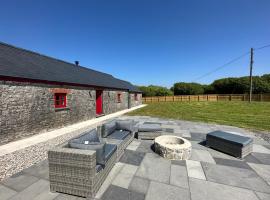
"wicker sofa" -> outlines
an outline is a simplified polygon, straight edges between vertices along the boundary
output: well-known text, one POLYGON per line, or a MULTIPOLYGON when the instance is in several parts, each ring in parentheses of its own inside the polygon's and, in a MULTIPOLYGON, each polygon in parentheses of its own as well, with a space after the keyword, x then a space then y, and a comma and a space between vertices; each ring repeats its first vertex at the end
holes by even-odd
POLYGON ((106 143, 114 144, 117 145, 117 157, 118 159, 123 155, 124 151, 129 144, 131 143, 134 138, 135 132, 136 131, 135 126, 136 123, 132 120, 112 120, 112 121, 105 123, 97 128, 100 136, 101 136, 106 143))
POLYGON ((51 191, 60 192, 83 197, 94 197, 110 171, 114 165, 123 153, 127 145, 133 140, 134 132, 118 129, 121 126, 116 126, 116 120, 115 122, 115 126, 108 126, 105 124, 98 129, 104 137, 107 133, 107 137, 100 138, 100 142, 104 144, 104 163, 100 163, 100 151, 88 149, 88 147, 92 148, 91 145, 81 143, 86 139, 91 140, 94 138, 89 138, 89 133, 97 132, 95 129, 81 134, 78 137, 74 138, 68 142, 58 146, 48 151, 49 173, 50 187, 51 191), (126 137, 120 137, 122 133, 126 137), (113 127, 110 129, 107 127, 113 127))

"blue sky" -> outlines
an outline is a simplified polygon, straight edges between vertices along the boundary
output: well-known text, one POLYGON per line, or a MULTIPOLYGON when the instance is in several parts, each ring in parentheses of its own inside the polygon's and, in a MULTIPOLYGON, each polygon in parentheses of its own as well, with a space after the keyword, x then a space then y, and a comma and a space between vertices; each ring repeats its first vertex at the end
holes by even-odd
MULTIPOLYGON (((198 0, 194 1, 172 0, 165 1, 153 0, 78 0, 70 1, 51 0, 41 1, 37 0, 29 1, 1 0, 0 25, 0 41, 8 43, 71 62, 78 59, 81 65, 112 74, 116 77, 130 81, 135 84, 142 85, 156 84, 170 87, 175 82, 183 81, 190 82, 236 57, 246 52, 252 47, 259 47, 270 43, 270 0, 198 0)), ((249 74, 249 57, 247 56, 231 65, 198 81, 202 83, 210 83, 215 79, 230 76, 243 76, 249 74)), ((259 75, 270 72, 270 48, 266 48, 260 51, 255 51, 254 75, 259 75)))

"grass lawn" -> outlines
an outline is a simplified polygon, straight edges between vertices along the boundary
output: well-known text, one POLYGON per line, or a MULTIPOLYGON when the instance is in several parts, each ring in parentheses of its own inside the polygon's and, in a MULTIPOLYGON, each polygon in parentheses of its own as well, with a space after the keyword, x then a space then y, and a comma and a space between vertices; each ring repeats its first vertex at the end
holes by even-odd
POLYGON ((265 130, 270 131, 270 102, 252 102, 251 104, 247 102, 159 102, 155 103, 150 103, 145 107, 131 112, 127 115, 139 115, 150 116, 175 119, 207 122, 234 126, 256 130, 265 130))

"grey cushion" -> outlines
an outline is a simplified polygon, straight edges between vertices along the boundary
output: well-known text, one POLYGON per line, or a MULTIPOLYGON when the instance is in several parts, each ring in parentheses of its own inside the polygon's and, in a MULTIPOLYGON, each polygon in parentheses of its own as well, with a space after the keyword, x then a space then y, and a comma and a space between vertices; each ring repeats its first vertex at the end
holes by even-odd
POLYGON ((139 132, 149 132, 162 131, 162 129, 160 125, 161 124, 143 124, 139 126, 138 129, 139 132))
POLYGON ((245 146, 249 144, 253 141, 252 138, 247 137, 234 134, 226 132, 220 131, 213 131, 215 132, 208 133, 206 137, 206 139, 207 141, 207 138, 212 137, 218 138, 234 144, 238 146, 245 146))
POLYGON ((96 130, 97 129, 94 129, 78 137, 71 140, 72 141, 78 143, 85 144, 85 141, 92 142, 100 142, 100 140, 98 136, 98 134, 96 130))
POLYGON ((100 172, 103 168, 102 165, 98 165, 100 164, 96 165, 96 173, 100 172))
POLYGON ((134 121, 132 120, 117 120, 116 123, 116 129, 119 130, 123 130, 130 131, 132 132, 134 128, 134 121))
POLYGON ((110 159, 114 152, 116 152, 117 146, 118 145, 110 144, 106 144, 105 147, 105 160, 106 162, 110 159))
POLYGON ((88 144, 79 143, 73 140, 69 141, 69 147, 78 149, 91 150, 95 150, 96 152, 96 163, 102 165, 104 165, 106 161, 105 160, 105 143, 93 142, 91 142, 88 144))
POLYGON ((129 131, 123 131, 118 130, 114 131, 110 136, 109 134, 108 138, 120 140, 124 140, 127 136, 129 136, 131 132, 129 131))
POLYGON ((104 138, 108 136, 116 130, 116 123, 115 121, 111 121, 111 122, 106 123, 101 126, 101 134, 103 138, 104 136, 104 138))

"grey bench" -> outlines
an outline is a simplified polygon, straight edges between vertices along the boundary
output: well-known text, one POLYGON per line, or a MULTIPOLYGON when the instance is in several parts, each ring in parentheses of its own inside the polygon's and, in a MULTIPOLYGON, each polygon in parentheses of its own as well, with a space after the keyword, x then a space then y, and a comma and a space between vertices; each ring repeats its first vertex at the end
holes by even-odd
POLYGON ((213 131, 215 132, 208 133, 206 137, 206 145, 212 148, 231 155, 239 158, 243 158, 252 152, 253 143, 253 139, 248 137, 238 135, 226 132, 220 131, 213 131))
POLYGON ((160 124, 158 123, 150 123, 146 122, 143 124, 139 125, 138 130, 137 137, 138 139, 147 140, 152 140, 161 135, 162 133, 162 128, 160 124))

